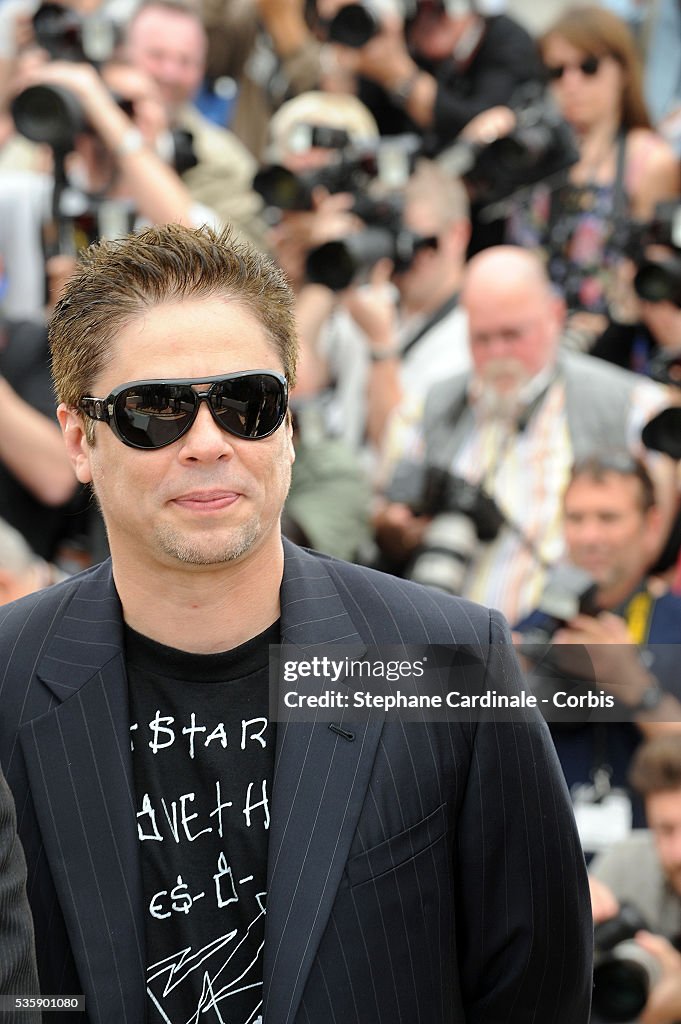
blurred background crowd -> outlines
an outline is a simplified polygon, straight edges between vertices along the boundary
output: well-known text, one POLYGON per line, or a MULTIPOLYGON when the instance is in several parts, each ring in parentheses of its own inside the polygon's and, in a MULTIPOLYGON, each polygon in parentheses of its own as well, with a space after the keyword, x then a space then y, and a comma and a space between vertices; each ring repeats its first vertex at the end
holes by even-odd
MULTIPOLYGON (((681 6, 677 0, 617 0, 589 5, 521 0, 125 0, 3 0, 0 14, 0 602, 13 599, 107 557, 106 534, 95 503, 73 478, 56 424, 47 339, 50 311, 82 247, 164 221, 231 226, 280 264, 295 292, 301 348, 299 376, 292 400, 297 458, 283 526, 288 537, 319 550, 445 589, 501 609, 515 631, 530 686, 538 691, 569 679, 579 712, 550 722, 589 856, 630 841, 632 827, 651 837, 650 859, 676 912, 660 923, 648 896, 637 909, 658 935, 648 952, 661 970, 645 992, 641 1021, 680 1020, 681 959, 672 957, 681 929, 681 555, 681 6), (617 720, 588 721, 577 698, 595 687, 616 697, 617 720), (651 743, 657 774, 653 785, 631 766, 651 743), (676 837, 672 855, 657 844, 661 830, 676 837), (601 650, 585 670, 575 649, 601 650)), ((617 876, 600 872, 598 916, 620 920, 617 876)), ((650 871, 639 850, 625 873, 650 871)))

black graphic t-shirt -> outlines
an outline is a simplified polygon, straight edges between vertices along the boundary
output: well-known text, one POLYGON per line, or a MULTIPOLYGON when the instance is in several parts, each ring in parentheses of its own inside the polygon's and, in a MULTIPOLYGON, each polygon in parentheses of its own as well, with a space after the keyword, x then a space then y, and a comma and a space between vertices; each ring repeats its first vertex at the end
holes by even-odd
POLYGON ((264 633, 232 651, 214 655, 197 655, 168 648, 126 628, 126 657, 129 682, 131 738, 144 899, 147 971, 147 1019, 150 1024, 201 1024, 213 1021, 234 1024, 262 1024, 262 977, 268 836, 274 756, 274 724, 268 721, 268 645, 279 643, 279 622, 264 633))

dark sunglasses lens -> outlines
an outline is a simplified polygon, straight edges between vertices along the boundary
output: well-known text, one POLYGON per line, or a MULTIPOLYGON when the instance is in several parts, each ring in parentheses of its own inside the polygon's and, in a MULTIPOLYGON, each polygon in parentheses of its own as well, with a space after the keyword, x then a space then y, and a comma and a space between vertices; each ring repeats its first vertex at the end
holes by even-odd
MULTIPOLYGON (((600 63, 600 58, 593 55, 589 55, 578 65, 579 69, 583 75, 590 77, 596 75, 599 69, 600 63)), ((547 76, 550 81, 556 81, 562 78, 566 70, 566 65, 562 64, 558 65, 550 65, 546 66, 546 70, 547 76)), ((567 65, 570 67, 575 67, 575 65, 567 65)))
POLYGON ((134 447, 152 449, 162 447, 173 442, 184 433, 193 420, 197 406, 197 398, 191 387, 184 385, 160 384, 149 384, 127 389, 116 398, 114 417, 120 435, 134 447))
POLYGON ((252 374, 226 380, 213 385, 210 392, 211 406, 215 416, 222 427, 230 433, 238 437, 256 439, 266 437, 280 426, 286 412, 286 399, 285 388, 279 379, 269 374, 252 374))

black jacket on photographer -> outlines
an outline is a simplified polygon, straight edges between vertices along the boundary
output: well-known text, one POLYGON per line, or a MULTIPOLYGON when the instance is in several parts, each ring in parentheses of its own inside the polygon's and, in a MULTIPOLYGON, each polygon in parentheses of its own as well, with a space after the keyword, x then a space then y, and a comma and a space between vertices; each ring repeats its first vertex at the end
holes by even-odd
POLYGON ((639 373, 650 375, 651 362, 663 351, 648 328, 641 322, 624 324, 611 320, 606 329, 596 340, 590 350, 590 354, 626 369, 639 373))
POLYGON ((477 48, 470 57, 455 55, 431 70, 438 83, 432 132, 435 149, 440 150, 450 142, 475 115, 498 104, 507 104, 519 87, 528 83, 541 81, 543 76, 542 67, 534 41, 524 28, 506 15, 484 18, 484 32, 477 48))
MULTIPOLYGON (((434 78, 437 86, 431 126, 425 131, 415 124, 400 105, 377 84, 361 78, 359 96, 374 113, 382 134, 415 131, 422 135, 425 152, 429 155, 436 155, 451 145, 468 122, 483 111, 498 105, 507 105, 530 88, 540 89, 543 81, 543 69, 534 40, 523 27, 506 15, 478 18, 479 33, 472 50, 467 46, 439 63, 430 62, 413 52, 416 63, 434 78)), ((473 195, 471 209, 472 235, 469 247, 469 256, 491 245, 502 244, 505 229, 503 220, 482 221, 478 214, 479 205, 473 195)))

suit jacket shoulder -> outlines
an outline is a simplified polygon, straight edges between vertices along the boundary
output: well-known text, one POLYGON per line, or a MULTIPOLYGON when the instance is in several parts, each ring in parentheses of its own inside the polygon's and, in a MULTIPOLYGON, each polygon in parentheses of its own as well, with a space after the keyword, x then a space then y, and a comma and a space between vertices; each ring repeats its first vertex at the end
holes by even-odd
POLYGON ((506 622, 500 614, 462 598, 450 596, 444 592, 365 567, 339 560, 321 553, 297 549, 296 559, 313 559, 319 567, 319 572, 328 574, 363 639, 373 644, 407 642, 453 644, 489 644, 492 637, 502 639, 506 622))

